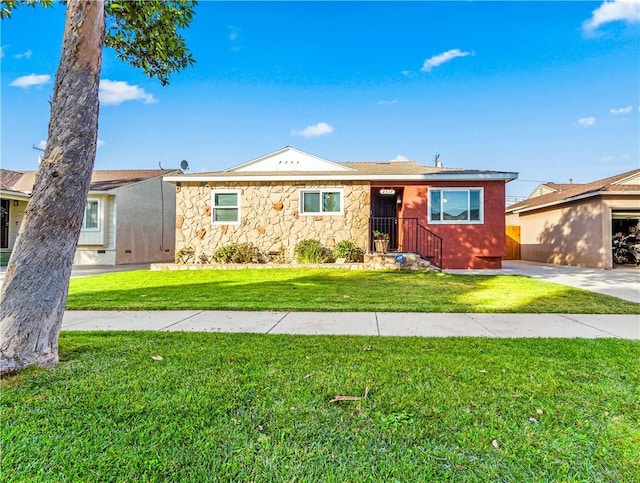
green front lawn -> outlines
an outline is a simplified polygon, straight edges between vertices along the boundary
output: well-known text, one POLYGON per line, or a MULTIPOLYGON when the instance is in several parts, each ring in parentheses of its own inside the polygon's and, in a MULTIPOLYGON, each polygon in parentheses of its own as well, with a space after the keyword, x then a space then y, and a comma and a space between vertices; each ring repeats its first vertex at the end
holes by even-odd
POLYGON ((625 482, 640 481, 640 347, 638 342, 615 340, 455 339, 294 336, 232 334, 107 332, 61 334, 61 365, 49 371, 31 369, 2 381, 1 476, 7 482, 120 481, 222 481, 360 481, 550 481, 625 482), (330 402, 336 395, 362 397, 352 401, 330 402))
POLYGON ((494 275, 454 275, 431 272, 357 271, 332 269, 263 269, 176 271, 135 271, 114 273, 71 280, 67 308, 73 310, 262 310, 297 311, 463 312, 640 314, 640 304, 561 285, 537 280, 522 276, 494 275))

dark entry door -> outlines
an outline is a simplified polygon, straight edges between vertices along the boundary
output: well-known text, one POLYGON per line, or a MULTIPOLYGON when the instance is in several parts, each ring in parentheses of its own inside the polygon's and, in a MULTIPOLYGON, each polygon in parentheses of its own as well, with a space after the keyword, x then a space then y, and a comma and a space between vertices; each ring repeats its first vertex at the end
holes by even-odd
POLYGON ((10 201, 5 199, 1 200, 0 201, 0 248, 8 248, 9 234, 9 217, 10 201))
MULTIPOLYGON (((372 195, 372 208, 371 239, 373 240, 373 231, 378 231, 389 234, 389 250, 397 250, 398 246, 398 224, 397 213, 398 207, 396 190, 381 190, 376 190, 372 195), (385 191, 392 191, 394 194, 386 194, 385 191)), ((372 247, 374 242, 371 242, 372 247)))

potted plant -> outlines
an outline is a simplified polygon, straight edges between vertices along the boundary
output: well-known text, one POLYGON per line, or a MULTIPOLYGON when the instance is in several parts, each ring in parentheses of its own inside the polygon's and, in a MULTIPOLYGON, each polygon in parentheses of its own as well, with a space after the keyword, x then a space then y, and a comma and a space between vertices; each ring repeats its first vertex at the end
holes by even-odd
POLYGON ((373 233, 374 239, 375 249, 376 253, 386 253, 388 249, 389 243, 389 234, 376 230, 375 229, 373 233))

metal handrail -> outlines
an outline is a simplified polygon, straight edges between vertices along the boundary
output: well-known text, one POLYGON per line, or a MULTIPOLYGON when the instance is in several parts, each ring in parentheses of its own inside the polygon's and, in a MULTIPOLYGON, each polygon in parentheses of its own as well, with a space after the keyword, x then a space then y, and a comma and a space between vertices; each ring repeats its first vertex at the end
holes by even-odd
POLYGON ((419 223, 417 218, 377 217, 371 217, 369 225, 370 231, 369 247, 374 247, 374 231, 385 233, 388 237, 390 251, 410 252, 415 253, 428 260, 437 267, 441 268, 442 264, 442 238, 437 235, 419 223))

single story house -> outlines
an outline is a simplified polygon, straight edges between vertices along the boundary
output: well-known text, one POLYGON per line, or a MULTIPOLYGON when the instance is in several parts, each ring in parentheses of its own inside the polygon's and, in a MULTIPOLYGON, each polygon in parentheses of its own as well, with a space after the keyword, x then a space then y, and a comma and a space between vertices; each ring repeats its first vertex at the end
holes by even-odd
POLYGON ((285 252, 292 259, 294 246, 303 239, 317 239, 329 249, 342 240, 354 241, 363 251, 373 251, 374 231, 385 233, 389 240, 389 250, 419 254, 441 268, 500 268, 505 249, 505 183, 517 178, 517 173, 424 166, 412 161, 370 162, 333 162, 290 147, 285 148, 223 171, 166 176, 164 180, 176 184, 176 252, 188 248, 194 250, 196 260, 201 255, 209 256, 219 247, 234 242, 251 242, 265 253, 285 252))
MULTIPOLYGON (((163 176, 180 173, 180 170, 97 170, 93 172, 82 228, 73 264, 84 265, 113 265, 173 261, 175 242, 175 185, 163 182, 163 176)), ((0 202, 1 210, 0 239, 0 252, 2 264, 7 263, 19 232, 19 228, 35 181, 36 171, 19 172, 0 169, 0 202)))
POLYGON ((612 254, 612 236, 620 232, 624 234, 637 231, 640 227, 640 168, 614 176, 584 184, 564 184, 546 183, 537 188, 527 200, 508 206, 506 210, 506 225, 520 228, 520 259, 532 261, 568 265, 608 269, 613 267, 612 254))

